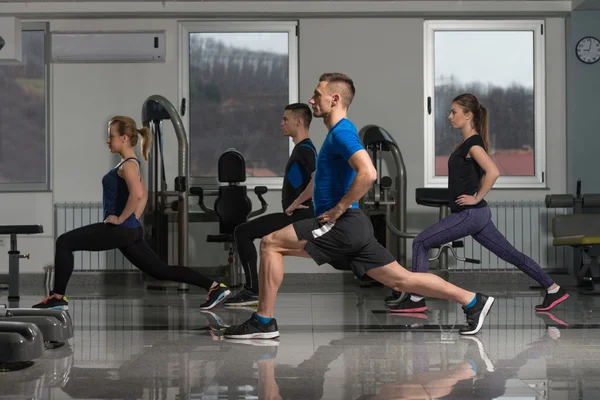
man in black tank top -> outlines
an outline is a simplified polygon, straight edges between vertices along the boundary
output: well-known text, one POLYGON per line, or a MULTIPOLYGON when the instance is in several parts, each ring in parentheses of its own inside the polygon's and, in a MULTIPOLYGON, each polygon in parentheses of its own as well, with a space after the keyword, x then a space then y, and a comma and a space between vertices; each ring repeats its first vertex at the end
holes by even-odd
POLYGON ((254 241, 283 228, 296 221, 315 217, 312 199, 312 177, 315 170, 317 151, 309 137, 308 133, 313 114, 307 104, 295 103, 285 107, 284 114, 281 121, 281 127, 285 137, 291 137, 295 146, 290 156, 285 170, 281 203, 283 212, 270 214, 249 221, 237 227, 235 231, 235 240, 241 263, 245 273, 246 281, 243 289, 233 297, 225 302, 225 306, 248 306, 258 304, 259 281, 258 276, 258 257, 254 241))
MULTIPOLYGON (((296 144, 289 159, 285 170, 282 191, 282 197, 281 204, 284 211, 291 207, 295 200, 297 200, 302 193, 306 188, 311 179, 311 174, 315 171, 316 155, 317 151, 310 138, 307 137, 296 144)), ((312 196, 301 204, 306 207, 313 207, 312 196)))

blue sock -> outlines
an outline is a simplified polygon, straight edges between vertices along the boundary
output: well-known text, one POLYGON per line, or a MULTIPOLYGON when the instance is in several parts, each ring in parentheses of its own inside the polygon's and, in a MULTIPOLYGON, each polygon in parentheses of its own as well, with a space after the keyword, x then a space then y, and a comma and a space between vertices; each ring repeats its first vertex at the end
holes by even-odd
POLYGON ((470 303, 465 306, 466 309, 468 309, 475 305, 476 303, 476 298, 477 300, 476 296, 475 296, 470 303))
POLYGON ((474 372, 477 373, 477 365, 471 360, 467 360, 467 361, 471 366, 474 372))
POLYGON ((273 318, 264 317, 256 313, 258 320, 261 324, 268 324, 272 319, 273 318))

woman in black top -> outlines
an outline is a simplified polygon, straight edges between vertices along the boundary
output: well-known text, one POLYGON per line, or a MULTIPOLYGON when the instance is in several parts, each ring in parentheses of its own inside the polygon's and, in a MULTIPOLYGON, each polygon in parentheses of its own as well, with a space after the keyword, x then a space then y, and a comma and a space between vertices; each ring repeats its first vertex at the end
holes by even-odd
MULTIPOLYGON (((451 215, 441 220, 418 235, 413 242, 412 272, 428 272, 428 250, 470 235, 478 242, 501 259, 514 265, 539 283, 547 292, 542 304, 535 307, 536 311, 548 311, 570 297, 566 291, 554 283, 544 270, 533 260, 515 249, 498 230, 491 219, 491 212, 484 198, 493 186, 499 175, 498 169, 489 155, 488 112, 473 94, 461 94, 453 100, 449 116, 452 126, 462 132, 463 139, 450 156, 448 162, 448 183, 451 196, 450 203, 451 215)), ((406 296, 400 303, 390 308, 391 312, 420 312, 428 310, 423 297, 413 293, 410 297, 406 296)))

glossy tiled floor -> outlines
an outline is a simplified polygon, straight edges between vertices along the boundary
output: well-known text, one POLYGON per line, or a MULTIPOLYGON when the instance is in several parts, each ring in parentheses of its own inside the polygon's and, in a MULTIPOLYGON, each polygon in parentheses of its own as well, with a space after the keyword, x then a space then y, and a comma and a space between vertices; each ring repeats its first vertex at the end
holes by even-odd
MULTIPOLYGON (((564 399, 600 399, 600 297, 572 294, 570 300, 550 315, 536 315, 533 308, 540 300, 539 292, 523 286, 482 288, 497 299, 484 328, 475 338, 458 337, 457 328, 465 319, 459 306, 444 301, 428 300, 429 312, 421 315, 399 316, 387 313, 382 298, 389 293, 383 288, 361 289, 357 286, 324 285, 307 287, 284 287, 278 297, 276 315, 282 336, 277 340, 249 342, 222 340, 220 327, 243 322, 253 310, 218 308, 211 313, 203 313, 195 308, 205 296, 198 290, 187 294, 113 288, 100 293, 84 288, 71 289, 70 311, 75 327, 75 337, 64 347, 47 351, 34 365, 21 371, 0 373, 0 399, 288 399, 564 399)), ((28 306, 40 300, 40 294, 22 296, 21 307, 28 306)), ((7 292, 0 292, 0 304, 5 302, 7 292)))

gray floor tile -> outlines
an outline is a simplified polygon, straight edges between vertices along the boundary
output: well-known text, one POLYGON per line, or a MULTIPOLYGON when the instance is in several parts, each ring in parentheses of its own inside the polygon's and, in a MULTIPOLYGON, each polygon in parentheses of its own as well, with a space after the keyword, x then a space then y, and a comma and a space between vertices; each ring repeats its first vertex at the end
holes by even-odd
MULTIPOLYGON (((74 338, 61 348, 49 350, 31 366, 20 371, 0 372, 0 399, 19 399, 30 398, 46 400, 101 398, 172 399, 336 399, 351 400, 412 398, 417 399, 599 399, 600 393, 600 297, 573 295, 570 300, 551 313, 536 313, 533 307, 542 300, 539 292, 521 287, 517 290, 508 285, 484 288, 498 299, 482 330, 476 337, 466 338, 458 335, 458 328, 465 322, 461 306, 440 300, 427 300, 428 311, 419 315, 396 315, 388 312, 383 301, 389 289, 314 285, 286 286, 278 294, 275 314, 282 336, 272 341, 233 341, 222 338, 223 328, 246 321, 256 309, 217 308, 205 313, 197 309, 206 294, 196 291, 185 294, 169 291, 123 290, 119 288, 86 291, 80 287, 70 298, 70 313, 74 323, 74 338)), ((22 297, 22 307, 39 302, 40 296, 27 295, 22 297)))

